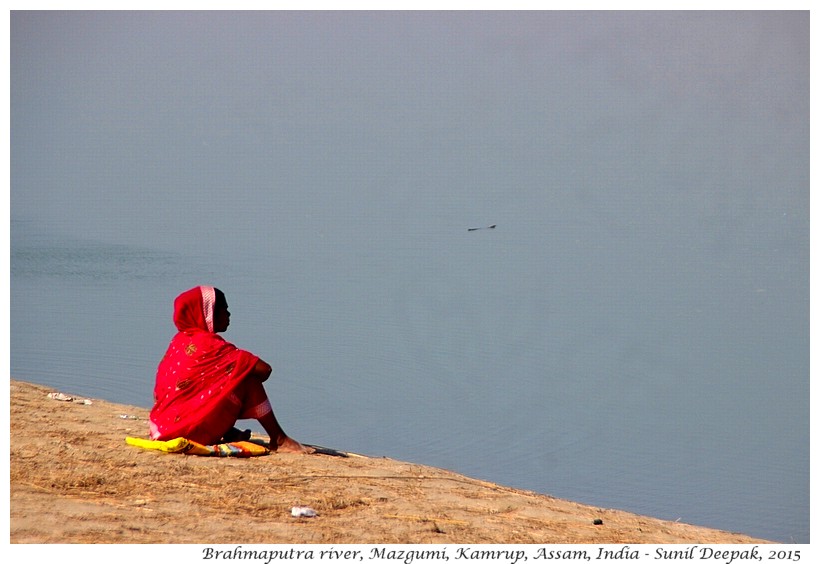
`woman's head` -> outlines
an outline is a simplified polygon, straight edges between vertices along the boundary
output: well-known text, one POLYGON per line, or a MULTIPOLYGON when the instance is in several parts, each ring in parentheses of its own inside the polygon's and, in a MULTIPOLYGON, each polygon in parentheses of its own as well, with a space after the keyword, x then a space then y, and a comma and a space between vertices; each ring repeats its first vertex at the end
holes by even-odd
POLYGON ((213 330, 215 333, 220 332, 224 332, 228 327, 230 323, 230 314, 225 294, 219 289, 215 288, 215 299, 213 315, 213 330))
POLYGON ((198 286, 180 294, 175 301, 174 323, 180 331, 190 331, 203 330, 214 333, 226 331, 229 323, 230 314, 224 293, 212 286, 198 286))

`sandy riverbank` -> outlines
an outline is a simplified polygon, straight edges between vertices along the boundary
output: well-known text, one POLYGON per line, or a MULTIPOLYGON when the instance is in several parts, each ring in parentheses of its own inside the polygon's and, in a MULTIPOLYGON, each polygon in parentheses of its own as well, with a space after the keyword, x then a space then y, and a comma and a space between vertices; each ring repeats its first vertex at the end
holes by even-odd
POLYGON ((201 457, 144 450, 126 445, 125 436, 146 436, 148 410, 92 399, 90 404, 49 399, 48 392, 72 393, 13 380, 10 384, 10 542, 15 543, 134 543, 357 544, 592 543, 596 544, 759 543, 767 542, 738 534, 584 505, 474 479, 444 470, 385 458, 310 456, 279 454, 246 459, 201 457), (289 512, 294 505, 309 505, 319 513, 318 517, 297 519, 289 512))

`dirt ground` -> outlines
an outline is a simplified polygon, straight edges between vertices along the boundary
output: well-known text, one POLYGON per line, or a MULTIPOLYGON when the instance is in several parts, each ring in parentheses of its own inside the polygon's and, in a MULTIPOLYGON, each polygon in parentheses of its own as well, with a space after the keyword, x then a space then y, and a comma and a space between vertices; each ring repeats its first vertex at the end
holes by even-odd
POLYGON ((10 381, 10 543, 200 544, 204 543, 287 544, 480 544, 592 544, 759 543, 767 542, 738 534, 584 505, 531 492, 512 489, 439 469, 385 458, 279 454, 243 459, 170 454, 125 445, 125 436, 146 437, 148 410, 92 399, 90 404, 48 398, 50 391, 71 395, 71 390, 57 390, 14 380, 10 381), (296 505, 313 507, 319 514, 313 518, 293 518, 291 508, 296 505))

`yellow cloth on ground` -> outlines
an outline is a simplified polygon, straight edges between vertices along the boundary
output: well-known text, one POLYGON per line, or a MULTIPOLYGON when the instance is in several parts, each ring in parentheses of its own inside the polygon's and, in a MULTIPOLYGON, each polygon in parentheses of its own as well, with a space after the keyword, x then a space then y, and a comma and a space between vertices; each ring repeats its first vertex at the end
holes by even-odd
POLYGON ((166 441, 154 440, 131 437, 126 437, 126 443, 137 447, 171 453, 180 453, 203 456, 238 457, 250 457, 270 454, 270 450, 266 447, 249 441, 242 441, 213 445, 203 445, 185 438, 179 438, 166 441))

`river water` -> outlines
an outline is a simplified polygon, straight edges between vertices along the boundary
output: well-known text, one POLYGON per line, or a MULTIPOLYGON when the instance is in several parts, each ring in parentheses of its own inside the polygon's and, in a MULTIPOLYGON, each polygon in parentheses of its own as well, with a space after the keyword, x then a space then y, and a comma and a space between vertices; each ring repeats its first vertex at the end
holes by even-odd
MULTIPOLYGON (((787 541, 807 538, 808 447, 805 338, 786 337, 782 328, 803 322, 801 308, 787 309, 790 282, 750 285, 744 281, 644 266, 634 273, 603 272, 587 277, 553 266, 562 263, 520 226, 500 223, 496 229, 471 232, 460 226, 419 222, 397 237, 390 229, 345 251, 336 242, 322 248, 317 235, 314 257, 273 250, 271 259, 262 262, 256 253, 195 254, 47 235, 36 224, 14 222, 12 251, 11 374, 68 392, 150 408, 155 367, 173 333, 171 303, 176 294, 200 282, 216 284, 227 293, 233 316, 226 338, 268 360, 275 368, 268 388, 283 426, 296 438, 318 444, 449 468, 476 477, 584 502, 787 541)), ((610 270, 620 260, 600 254, 595 269, 610 270)))
POLYGON ((226 292, 233 318, 225 338, 267 360, 275 370, 267 387, 281 424, 296 440, 451 469, 470 476, 581 502, 789 542, 809 542, 809 274, 807 26, 799 14, 590 14, 402 15, 20 13, 12 17, 11 375, 63 391, 149 408, 156 366, 173 334, 172 303, 175 295, 198 284, 212 284, 226 292))

